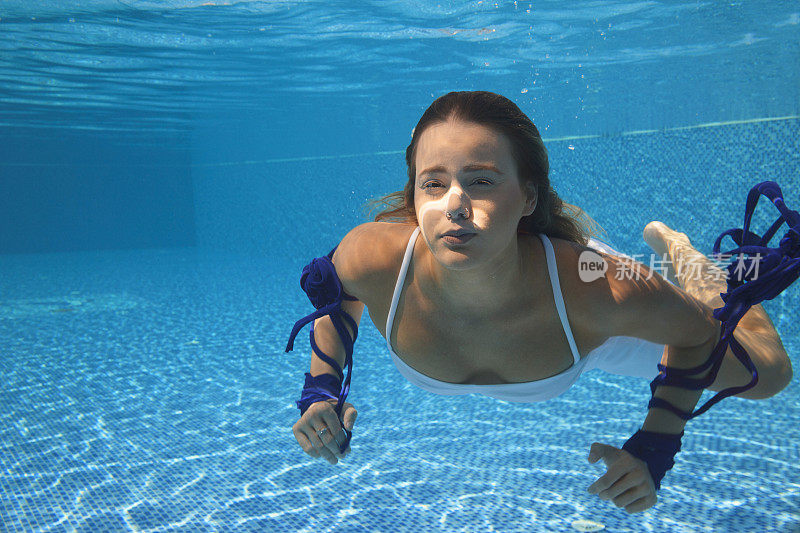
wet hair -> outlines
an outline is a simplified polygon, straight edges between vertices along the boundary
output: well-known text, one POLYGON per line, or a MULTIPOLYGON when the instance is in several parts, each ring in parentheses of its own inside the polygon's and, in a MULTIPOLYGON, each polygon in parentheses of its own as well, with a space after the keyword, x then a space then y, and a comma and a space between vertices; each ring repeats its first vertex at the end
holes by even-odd
POLYGON ((519 108, 514 102, 498 94, 485 91, 464 91, 448 93, 436 99, 425 111, 413 131, 411 141, 406 150, 406 162, 408 170, 408 181, 402 191, 397 191, 370 202, 372 212, 378 206, 389 206, 375 216, 374 221, 389 219, 418 224, 414 203, 416 168, 415 160, 418 143, 422 134, 431 125, 451 121, 461 121, 485 126, 505 136, 510 142, 513 158, 516 162, 520 185, 533 184, 537 193, 537 204, 533 213, 520 219, 517 233, 530 234, 543 233, 549 237, 564 239, 586 245, 589 237, 597 234, 597 229, 603 229, 580 208, 564 202, 553 189, 549 180, 549 165, 547 152, 539 132, 534 124, 519 108))

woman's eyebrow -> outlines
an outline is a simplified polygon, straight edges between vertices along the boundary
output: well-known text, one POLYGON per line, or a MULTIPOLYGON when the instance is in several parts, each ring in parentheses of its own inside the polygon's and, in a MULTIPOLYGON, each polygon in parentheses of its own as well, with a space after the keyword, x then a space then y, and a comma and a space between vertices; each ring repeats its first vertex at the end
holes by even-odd
MULTIPOLYGON (((504 174, 491 163, 472 163, 464 166, 462 170, 466 172, 480 170, 488 170, 494 172, 498 174, 503 175, 504 174)), ((447 171, 442 165, 437 165, 424 170, 420 174, 420 175, 428 173, 443 173, 447 171)))

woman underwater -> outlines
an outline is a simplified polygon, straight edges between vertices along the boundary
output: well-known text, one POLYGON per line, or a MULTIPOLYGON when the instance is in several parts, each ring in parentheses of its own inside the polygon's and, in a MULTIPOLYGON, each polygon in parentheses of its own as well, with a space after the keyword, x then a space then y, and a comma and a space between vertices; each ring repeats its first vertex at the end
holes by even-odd
POLYGON ((340 369, 352 364, 353 345, 364 306, 386 341, 400 374, 425 390, 441 394, 477 393, 513 401, 542 401, 566 392, 583 371, 594 368, 653 379, 650 409, 641 429, 621 448, 596 442, 590 447, 589 462, 603 459, 608 469, 588 490, 633 514, 653 507, 663 474, 672 467, 686 421, 701 412, 692 413, 704 388, 750 399, 769 398, 788 386, 793 369, 777 333, 761 305, 737 308, 742 314, 720 320, 714 310, 726 305, 721 296, 728 289, 725 272, 694 248, 687 237, 654 220, 644 228, 643 238, 659 257, 668 257, 666 278, 593 239, 579 220, 582 211, 562 202, 550 185, 547 153, 537 128, 513 102, 492 92, 451 92, 433 101, 415 128, 406 155, 409 178, 404 190, 384 199, 395 199, 395 208, 351 230, 328 256, 316 259, 304 269, 301 284, 318 310, 296 324, 286 350, 291 351, 297 331, 312 320, 312 357, 293 433, 305 453, 335 463, 347 454, 357 412, 345 399, 351 382, 340 369), (587 251, 607 264, 605 274, 587 281, 579 273, 587 251), (740 355, 742 347, 750 356, 746 362, 740 355))

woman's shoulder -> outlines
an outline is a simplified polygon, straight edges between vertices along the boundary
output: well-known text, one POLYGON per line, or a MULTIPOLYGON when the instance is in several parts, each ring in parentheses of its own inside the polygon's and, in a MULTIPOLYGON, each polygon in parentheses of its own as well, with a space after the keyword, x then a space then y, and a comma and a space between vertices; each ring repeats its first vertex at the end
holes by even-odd
POLYGON ((386 278, 395 275, 399 268, 407 241, 417 225, 385 222, 368 222, 355 227, 346 234, 337 248, 332 259, 346 292, 367 303, 374 294, 385 286, 386 278))
POLYGON ((647 269, 644 265, 625 256, 615 255, 589 245, 569 240, 551 237, 557 261, 559 274, 562 284, 581 296, 583 301, 589 306, 594 302, 599 306, 591 311, 598 312, 600 303, 611 298, 618 300, 622 299, 632 290, 636 288, 638 276, 647 275, 647 269))
POLYGON ((598 260, 597 250, 585 244, 561 238, 549 237, 554 251, 562 297, 564 298, 573 332, 578 331, 591 346, 598 346, 608 338, 607 329, 603 324, 609 298, 613 298, 614 280, 609 280, 617 269, 616 257, 601 253, 599 258, 606 263, 603 274, 587 273, 587 263, 598 260), (596 252, 587 255, 586 252, 596 252))
POLYGON ((691 304, 682 291, 667 281, 658 273, 643 263, 626 256, 617 255, 569 240, 552 239, 559 242, 560 247, 554 243, 557 258, 559 274, 562 281, 562 291, 565 295, 570 294, 577 317, 594 334, 604 336, 624 335, 655 340, 652 336, 647 337, 647 330, 636 331, 637 327, 641 329, 640 318, 657 309, 664 314, 670 305, 674 310, 682 307, 688 312, 691 304), (639 324, 631 329, 630 324, 639 324))
POLYGON ((551 236, 546 236, 552 246, 559 273, 559 278, 572 279, 577 279, 579 272, 579 262, 582 253, 589 250, 594 251, 591 247, 571 240, 559 238, 551 236))
POLYGON ((345 257, 370 270, 392 269, 397 266, 402 258, 408 240, 417 226, 413 224, 380 222, 367 222, 355 227, 347 233, 341 242, 334 256, 345 257))

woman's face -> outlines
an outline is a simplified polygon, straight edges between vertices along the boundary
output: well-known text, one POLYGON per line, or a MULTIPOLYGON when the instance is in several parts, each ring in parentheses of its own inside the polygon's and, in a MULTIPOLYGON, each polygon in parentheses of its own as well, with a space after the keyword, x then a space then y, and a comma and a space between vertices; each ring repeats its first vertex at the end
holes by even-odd
POLYGON ((529 185, 522 187, 519 180, 516 163, 512 156, 510 143, 505 136, 489 128, 474 123, 451 121, 429 125, 419 138, 416 155, 416 169, 414 203, 421 231, 432 252, 440 262, 456 268, 469 268, 477 263, 485 263, 498 256, 516 241, 518 223, 522 217, 532 214, 536 205, 535 188, 529 185), (455 229, 462 229, 476 234, 464 243, 455 243, 443 238, 443 233, 455 229))

